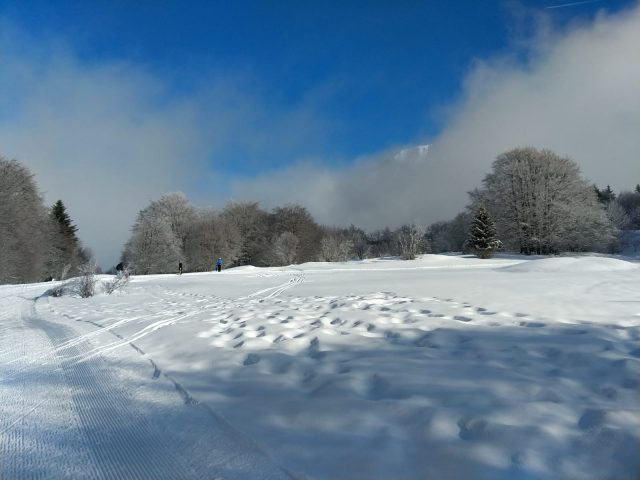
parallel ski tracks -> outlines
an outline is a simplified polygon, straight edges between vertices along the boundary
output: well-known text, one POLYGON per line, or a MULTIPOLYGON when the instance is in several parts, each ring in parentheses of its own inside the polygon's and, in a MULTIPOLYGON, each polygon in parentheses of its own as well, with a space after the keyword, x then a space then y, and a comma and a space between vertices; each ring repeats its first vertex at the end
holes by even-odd
MULTIPOLYGON (((163 317, 125 339, 113 330, 129 322, 104 326, 119 340, 96 346, 89 342, 98 340, 92 332, 78 335, 81 330, 42 318, 37 314, 35 300, 16 299, 1 298, 0 313, 4 335, 0 340, 0 354, 6 362, 0 362, 0 479, 97 479, 101 480, 152 479, 290 479, 290 475, 272 462, 256 444, 204 405, 200 404, 166 374, 160 379, 161 373, 156 366, 149 384, 138 385, 138 381, 122 381, 121 372, 104 354, 122 345, 130 345, 144 355, 133 343, 135 339, 186 318, 168 310, 163 317), (167 403, 143 400, 159 388, 164 392, 173 392, 166 380, 173 383, 179 396, 167 403), (135 391, 140 387, 149 393, 142 397, 135 391)), ((139 369, 138 361, 132 356, 132 368, 139 369)))
MULTIPOLYGON (((58 358, 80 427, 94 461, 96 478, 106 479, 139 478, 164 478, 181 479, 196 478, 195 472, 179 457, 174 455, 171 441, 159 433, 143 414, 138 412, 130 395, 119 388, 118 383, 101 357, 95 357, 79 363, 75 359, 83 356, 83 351, 89 345, 77 344, 64 347, 64 354, 58 349, 58 358)), ((72 336, 69 328, 34 317, 26 319, 27 326, 40 329, 48 336, 54 346, 64 343, 72 336)))

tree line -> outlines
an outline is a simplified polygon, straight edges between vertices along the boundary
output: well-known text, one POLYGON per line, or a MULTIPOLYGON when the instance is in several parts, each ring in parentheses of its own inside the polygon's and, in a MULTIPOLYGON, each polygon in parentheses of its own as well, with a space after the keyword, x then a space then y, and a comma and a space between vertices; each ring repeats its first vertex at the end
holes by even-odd
POLYGON ((167 194, 152 202, 138 213, 131 235, 124 248, 121 260, 131 271, 140 274, 175 272, 178 264, 182 263, 185 271, 210 271, 218 258, 223 258, 227 266, 280 266, 315 261, 344 261, 354 258, 363 259, 372 256, 403 255, 407 258, 413 258, 421 251, 425 230, 416 226, 407 226, 394 231, 387 229, 369 233, 352 225, 347 228, 320 226, 304 206, 292 204, 266 211, 256 202, 230 202, 221 210, 194 207, 182 192, 167 194))
POLYGON ((576 162, 566 157, 562 157, 551 151, 528 147, 513 149, 498 156, 493 163, 491 172, 484 177, 481 187, 469 192, 470 202, 465 210, 449 221, 432 224, 428 232, 432 252, 465 251, 470 228, 475 215, 483 206, 495 222, 496 235, 505 251, 529 254, 555 254, 563 252, 582 252, 587 251, 616 253, 620 251, 624 231, 640 230, 640 184, 632 191, 624 191, 616 195, 609 186, 601 190, 581 177, 579 167, 576 162))
POLYGON ((81 267, 92 259, 91 252, 82 245, 76 234, 77 228, 69 217, 64 204, 61 199, 50 207, 45 205, 32 173, 29 169, 16 160, 10 160, 0 157, 0 284, 26 283, 77 275, 81 267))
POLYGON ((314 261, 342 261, 372 257, 399 256, 410 260, 420 253, 438 253, 454 251, 473 252, 485 257, 496 249, 527 254, 550 254, 587 251, 617 252, 620 230, 640 228, 640 185, 633 191, 615 195, 610 188, 600 190, 581 177, 578 164, 551 151, 528 147, 513 149, 498 156, 479 188, 469 192, 470 201, 466 209, 449 221, 437 222, 427 227, 410 223, 394 230, 387 228, 369 232, 353 225, 347 228, 319 225, 302 205, 289 205, 265 211, 255 202, 230 202, 221 211, 194 208, 183 193, 167 194, 140 212, 121 259, 138 273, 162 273, 175 271, 179 262, 184 262, 186 271, 210 271, 218 256, 224 258, 227 265, 279 266, 314 261))
MULTIPOLYGON (((513 149, 499 155, 479 187, 470 192, 468 206, 451 220, 436 222, 428 226, 408 224, 396 229, 385 228, 368 232, 354 225, 347 227, 319 225, 304 206, 292 204, 265 210, 256 202, 230 202, 222 209, 196 208, 183 193, 169 193, 153 201, 138 213, 120 260, 133 272, 143 274, 175 272, 180 262, 186 271, 209 271, 220 256, 230 266, 279 266, 315 261, 338 261, 393 256, 411 259, 422 253, 467 252, 486 256, 497 249, 528 254, 554 254, 562 252, 596 251, 614 253, 618 251, 625 230, 640 230, 640 184, 634 190, 614 193, 609 186, 601 189, 583 179, 576 163, 551 151, 527 147, 513 149)), ((31 171, 19 162, 0 158, 0 283, 30 282, 76 274, 91 257, 90 251, 82 246, 76 234, 77 230, 61 200, 50 207, 45 206, 31 171)))

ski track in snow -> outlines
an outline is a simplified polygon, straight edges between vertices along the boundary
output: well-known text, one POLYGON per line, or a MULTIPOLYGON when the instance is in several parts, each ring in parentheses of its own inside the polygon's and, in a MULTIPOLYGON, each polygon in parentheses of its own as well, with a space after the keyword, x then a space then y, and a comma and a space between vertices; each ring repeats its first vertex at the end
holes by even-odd
MULTIPOLYGON (((189 400, 188 394, 175 381, 158 384, 160 375, 147 376, 148 366, 136 364, 136 376, 142 371, 148 383, 131 382, 120 366, 114 366, 111 358, 104 356, 113 346, 94 348, 87 340, 95 340, 96 332, 77 335, 71 327, 41 318, 36 309, 37 303, 47 303, 48 299, 13 298, 9 295, 0 299, 0 321, 4 329, 0 341, 2 359, 13 359, 0 363, 0 479, 81 478, 94 479, 140 479, 245 478, 284 479, 291 477, 270 461, 253 441, 232 427, 207 407, 189 400), (138 398, 140 392, 145 392, 145 398, 138 398), (155 397, 160 399, 169 401, 167 406, 155 397)), ((141 331, 152 331, 165 327, 163 322, 141 331)))

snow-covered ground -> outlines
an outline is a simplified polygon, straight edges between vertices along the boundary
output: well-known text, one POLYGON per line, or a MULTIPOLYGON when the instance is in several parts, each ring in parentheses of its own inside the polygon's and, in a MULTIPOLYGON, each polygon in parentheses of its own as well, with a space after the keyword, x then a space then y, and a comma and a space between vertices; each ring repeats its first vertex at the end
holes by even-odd
POLYGON ((459 256, 427 255, 415 261, 383 259, 338 264, 312 263, 286 268, 238 268, 216 273, 136 277, 123 292, 86 299, 42 295, 50 285, 0 287, 0 478, 129 478, 472 479, 638 479, 640 468, 640 264, 608 257, 529 258, 512 255, 486 260, 459 256))

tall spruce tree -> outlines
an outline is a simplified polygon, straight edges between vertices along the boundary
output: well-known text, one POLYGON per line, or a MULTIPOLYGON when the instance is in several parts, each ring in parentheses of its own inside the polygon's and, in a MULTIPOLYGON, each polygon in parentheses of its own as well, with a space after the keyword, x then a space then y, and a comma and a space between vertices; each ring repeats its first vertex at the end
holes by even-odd
POLYGON ((50 216, 52 225, 49 260, 47 266, 51 274, 55 278, 60 278, 65 270, 70 275, 77 275, 79 263, 78 258, 79 240, 76 234, 77 228, 73 223, 62 200, 58 200, 51 208, 50 216))
POLYGON ((502 247, 501 241, 496 238, 496 229, 495 224, 488 212, 484 207, 480 207, 477 211, 471 224, 466 244, 467 248, 475 253, 478 257, 483 259, 490 258, 496 250, 502 247))

